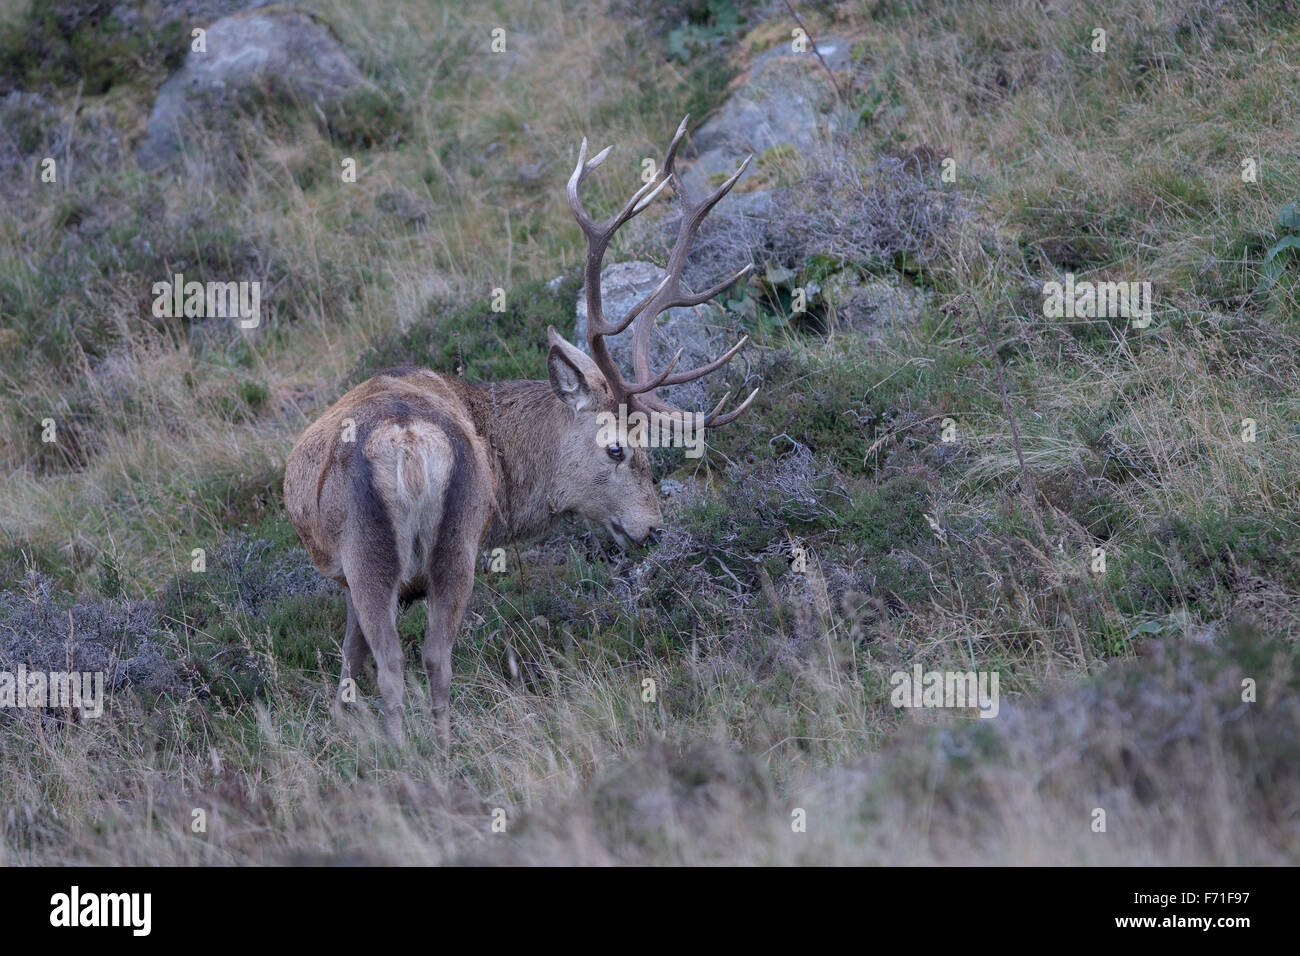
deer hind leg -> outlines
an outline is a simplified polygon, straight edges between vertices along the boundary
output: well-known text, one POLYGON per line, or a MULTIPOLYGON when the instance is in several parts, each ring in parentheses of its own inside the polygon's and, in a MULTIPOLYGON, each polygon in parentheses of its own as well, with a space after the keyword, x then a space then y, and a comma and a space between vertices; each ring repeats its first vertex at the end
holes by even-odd
POLYGON ((398 567, 392 548, 354 546, 345 549, 343 561, 351 605, 361 632, 375 660, 379 687, 384 703, 386 733, 395 743, 402 740, 402 713, 405 690, 403 671, 403 657, 396 625, 398 567))
POLYGON ((352 600, 351 589, 344 587, 347 613, 347 620, 343 645, 343 661, 338 694, 336 698, 335 711, 336 717, 342 714, 346 703, 356 701, 357 683, 364 668, 366 657, 369 652, 361 628, 357 612, 352 600))
POLYGON ((379 687, 384 703, 386 733, 396 744, 402 740, 403 711, 405 688, 404 682, 402 652, 396 628, 396 591, 369 590, 358 588, 354 590, 354 600, 362 633, 375 659, 379 687))
POLYGON ((426 560, 428 583, 426 640, 423 649, 423 662, 430 689, 431 707, 443 753, 450 754, 450 688, 452 676, 451 650, 472 594, 479 544, 492 518, 492 484, 486 461, 480 453, 474 460, 467 456, 458 462, 465 470, 453 506, 447 509, 435 543, 426 560))
POLYGON ((476 534, 468 541, 451 542, 446 548, 437 548, 431 558, 429 576, 430 587, 426 603, 427 614, 426 637, 423 649, 423 662, 430 689, 431 708, 443 753, 450 753, 450 690, 452 674, 451 650, 472 592, 478 539, 476 534))

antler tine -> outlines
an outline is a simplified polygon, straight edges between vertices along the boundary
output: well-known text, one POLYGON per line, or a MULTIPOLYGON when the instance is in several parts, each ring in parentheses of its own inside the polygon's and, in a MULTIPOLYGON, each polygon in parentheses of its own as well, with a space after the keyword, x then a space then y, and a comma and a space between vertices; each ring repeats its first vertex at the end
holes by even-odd
MULTIPOLYGON (((702 428, 719 427, 737 419, 752 403, 760 389, 755 388, 744 401, 736 408, 724 415, 718 415, 733 393, 732 391, 726 392, 714 408, 704 419, 702 428)), ((656 396, 645 395, 637 399, 640 404, 647 412, 673 417, 684 417, 692 414, 656 396)))
POLYGON ((578 161, 566 187, 566 192, 570 206, 586 232, 598 234, 607 239, 620 227, 631 218, 644 210, 668 184, 668 179, 658 180, 652 179, 641 186, 628 200, 619 213, 601 223, 596 223, 586 211, 579 194, 579 190, 589 173, 603 163, 613 149, 613 145, 607 147, 589 161, 585 159, 588 147, 586 138, 582 139, 578 161))
POLYGON ((685 307, 691 307, 702 304, 711 300, 753 272, 755 266, 751 263, 743 267, 731 276, 703 292, 695 295, 681 296, 669 303, 668 308, 685 307))
POLYGON ((581 142, 578 161, 568 181, 566 193, 570 207, 583 230, 590 235, 597 225, 586 211, 579 195, 579 189, 589 173, 603 163, 613 149, 612 145, 607 147, 589 161, 587 160, 588 142, 585 136, 581 142))
POLYGON ((620 394, 626 387, 626 382, 609 352, 603 338, 608 332, 602 309, 600 280, 604 253, 615 226, 611 227, 610 222, 596 223, 587 212, 580 198, 579 190, 587 175, 607 158, 613 147, 609 146, 594 157, 587 159, 588 143, 584 136, 581 143, 577 164, 567 183, 566 194, 569 206, 587 240, 587 250, 584 273, 587 320, 586 338, 593 360, 615 392, 620 394))
POLYGON ((648 207, 663 189, 669 184, 669 180, 663 179, 657 182, 653 178, 633 195, 617 218, 618 226, 622 224, 648 207))
MULTIPOLYGON (((613 146, 587 160, 588 142, 583 138, 577 163, 567 185, 567 200, 588 241, 585 269, 588 344, 593 358, 621 401, 637 397, 638 404, 646 410, 677 416, 687 414, 654 394, 656 388, 690 382, 718 369, 730 361, 750 339, 747 335, 716 359, 689 371, 674 372, 684 350, 679 350, 664 370, 652 375, 649 360, 650 334, 657 316, 671 307, 695 306, 711 300, 753 272, 752 263, 701 294, 683 294, 680 279, 698 228, 711 209, 733 188, 752 163, 752 154, 714 191, 699 201, 692 200, 676 168, 677 151, 686 134, 689 114, 680 123, 668 147, 660 179, 652 179, 640 187, 613 216, 599 223, 593 220, 584 207, 578 192, 587 175, 607 158, 613 146), (648 207, 670 182, 682 205, 682 219, 663 279, 618 322, 607 322, 602 311, 600 281, 603 255, 614 233, 625 223, 648 207), (604 338, 623 331, 633 324, 633 363, 637 381, 629 384, 613 361, 604 338)), ((749 407, 757 393, 757 388, 739 407, 725 414, 720 413, 730 397, 729 392, 705 419, 705 427, 714 427, 732 422, 749 407)))
POLYGON ((689 113, 681 122, 667 151, 664 166, 666 178, 672 181, 674 189, 683 207, 683 214, 700 212, 700 218, 729 192, 746 170, 753 158, 753 154, 748 155, 734 174, 730 177, 712 194, 699 204, 692 201, 683 181, 676 169, 675 162, 678 148, 684 136, 689 118, 689 113))
POLYGON ((664 370, 652 380, 647 382, 627 385, 627 395, 641 394, 652 390, 664 384, 673 369, 684 353, 684 348, 679 348, 677 352, 664 370))
POLYGON ((667 178, 673 181, 674 190, 680 200, 684 203, 688 201, 688 197, 675 167, 675 161, 677 150, 685 135, 690 114, 687 114, 682 120, 669 145, 663 167, 667 178))
POLYGON ((703 428, 719 427, 727 424, 739 418, 748 408, 757 396, 759 389, 755 388, 745 400, 736 408, 725 415, 719 417, 718 413, 731 393, 727 393, 703 423, 703 428))
POLYGON ((660 384, 670 386, 692 381, 720 368, 731 360, 749 340, 749 335, 744 335, 740 340, 721 356, 706 364, 690 370, 666 377, 660 384))
POLYGON ((709 210, 728 193, 748 168, 754 157, 751 152, 741 163, 737 169, 715 192, 699 203, 693 206, 693 214, 702 220, 709 210))

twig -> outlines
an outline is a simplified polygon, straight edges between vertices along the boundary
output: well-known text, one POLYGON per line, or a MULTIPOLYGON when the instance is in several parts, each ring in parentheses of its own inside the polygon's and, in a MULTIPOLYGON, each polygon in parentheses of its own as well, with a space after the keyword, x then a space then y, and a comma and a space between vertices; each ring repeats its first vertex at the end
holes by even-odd
POLYGON ((867 450, 864 456, 864 465, 866 460, 882 443, 891 438, 901 434, 906 431, 934 420, 946 417, 944 414, 936 414, 906 425, 898 429, 888 432, 877 439, 867 450))
POLYGON ((1023 454, 1018 423, 1009 398, 1001 362, 997 350, 994 346, 989 328, 976 297, 971 293, 970 298, 973 303, 994 362, 1002 405, 1011 429, 1014 447, 1032 516, 1041 540, 1046 541, 1046 536, 1038 510, 1036 489, 1031 475, 1027 467, 1023 454))
POLYGON ((814 53, 829 77, 833 85, 839 100, 847 105, 849 102, 840 87, 833 73, 819 51, 817 44, 811 33, 807 28, 802 19, 789 0, 784 0, 784 4, 805 34, 809 37, 814 53))
POLYGON ((72 106, 64 152, 64 185, 68 184, 68 174, 71 168, 71 156, 72 144, 75 134, 75 126, 85 81, 79 79, 75 98, 72 106))

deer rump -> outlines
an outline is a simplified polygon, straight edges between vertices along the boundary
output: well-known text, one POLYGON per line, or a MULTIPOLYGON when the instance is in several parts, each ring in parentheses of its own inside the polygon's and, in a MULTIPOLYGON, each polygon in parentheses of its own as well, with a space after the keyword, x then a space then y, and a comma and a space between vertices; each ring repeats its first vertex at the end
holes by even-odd
POLYGON ((404 424, 396 422, 373 429, 354 468, 352 504, 358 510, 354 526, 364 533, 373 530, 376 539, 364 544, 365 555, 374 557, 385 541, 391 542, 394 575, 389 579, 398 581, 399 599, 405 603, 426 597, 430 566, 445 554, 448 542, 457 540, 458 497, 469 479, 466 441, 454 431, 448 432, 433 421, 415 419, 404 424))
POLYGON ((322 539, 309 551, 320 572, 354 588, 370 582, 390 590, 394 583, 402 605, 424 597, 439 568, 456 563, 467 542, 479 543, 491 520, 492 508, 475 489, 492 489, 494 479, 471 423, 427 393, 406 393, 391 377, 378 375, 370 384, 386 380, 391 390, 359 397, 357 402, 339 402, 355 416, 355 441, 346 441, 343 427, 321 429, 318 434, 333 439, 327 453, 322 455, 316 521, 310 522, 322 539))

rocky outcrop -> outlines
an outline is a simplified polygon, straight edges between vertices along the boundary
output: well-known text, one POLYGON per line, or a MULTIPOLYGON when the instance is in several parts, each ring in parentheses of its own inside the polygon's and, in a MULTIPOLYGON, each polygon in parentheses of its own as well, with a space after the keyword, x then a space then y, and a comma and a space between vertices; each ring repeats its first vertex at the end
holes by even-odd
POLYGON ((294 10, 266 9, 221 18, 206 28, 205 52, 188 52, 184 65, 163 84, 152 109, 147 135, 137 150, 137 162, 148 171, 162 168, 175 159, 187 136, 199 129, 220 130, 232 112, 246 105, 250 95, 261 95, 269 91, 323 107, 335 104, 368 84, 330 28, 309 14, 294 10))
MULTIPOLYGON (((699 156, 683 175, 687 189, 703 193, 721 178, 731 174, 748 153, 758 158, 776 147, 789 146, 801 152, 813 148, 817 139, 832 127, 835 90, 811 47, 804 53, 795 53, 787 43, 759 55, 723 108, 696 132, 692 141, 699 156)), ((828 37, 817 42, 817 49, 832 71, 848 66, 851 43, 839 37, 828 37)), ((752 214, 761 207, 761 200, 748 200, 746 212, 752 214)))
MULTIPOLYGON (((666 367, 679 348, 684 350, 676 369, 685 370, 706 363, 725 350, 732 340, 724 334, 723 312, 710 306, 671 309, 658 318, 651 342, 651 363, 656 370, 666 367)), ((649 262, 632 261, 607 266, 601 275, 602 305, 607 319, 622 318, 635 305, 658 285, 664 274, 662 269, 649 262)), ((663 389, 659 392, 665 399, 687 409, 708 411, 709 380, 715 376, 663 389)), ((628 378, 632 378, 631 334, 630 330, 609 340, 610 353, 628 378)), ((587 306, 584 292, 578 296, 574 342, 586 352, 587 306)))
MULTIPOLYGON (((752 153, 756 159, 734 190, 719 204, 701 226, 683 280, 693 289, 709 287, 749 261, 761 266, 768 232, 777 211, 770 184, 776 180, 767 166, 783 147, 800 153, 812 150, 836 123, 834 88, 812 49, 796 54, 787 43, 761 54, 742 78, 726 104, 694 133, 691 142, 696 157, 682 170, 683 182, 692 196, 701 196, 714 189, 752 153)), ((830 70, 839 70, 849 65, 850 43, 838 36, 819 40, 817 47, 830 70)), ((681 217, 673 213, 660 220, 661 241, 670 244, 681 217)))

